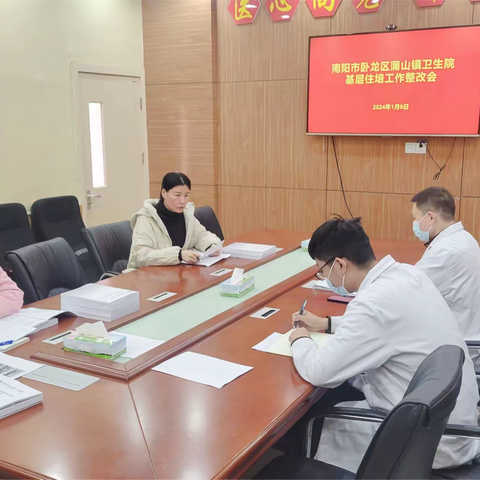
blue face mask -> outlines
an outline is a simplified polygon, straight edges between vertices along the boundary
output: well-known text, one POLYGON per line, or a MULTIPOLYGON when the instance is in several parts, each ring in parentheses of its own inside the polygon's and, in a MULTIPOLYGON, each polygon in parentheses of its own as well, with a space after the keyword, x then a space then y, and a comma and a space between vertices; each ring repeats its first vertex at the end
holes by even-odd
POLYGON ((335 260, 334 260, 328 276, 326 279, 326 281, 330 289, 336 294, 342 296, 348 296, 350 292, 348 292, 344 286, 345 278, 345 274, 343 277, 341 286, 337 287, 333 285, 329 278, 332 271, 333 267, 335 264, 335 260))
POLYGON ((429 232, 433 225, 431 225, 429 229, 426 231, 422 231, 420 228, 420 223, 428 214, 428 213, 419 221, 413 221, 413 231, 416 236, 423 242, 427 242, 431 239, 430 238, 429 232))

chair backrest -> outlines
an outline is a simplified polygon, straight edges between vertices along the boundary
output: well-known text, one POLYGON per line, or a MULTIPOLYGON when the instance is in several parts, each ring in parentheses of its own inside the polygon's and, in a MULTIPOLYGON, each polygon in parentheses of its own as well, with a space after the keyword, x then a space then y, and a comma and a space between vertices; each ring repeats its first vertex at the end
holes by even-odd
POLYGON ((124 221, 116 223, 83 229, 82 234, 88 249, 94 261, 97 268, 101 275, 107 272, 120 273, 127 267, 131 248, 133 231, 129 221, 124 221))
POLYGON ((199 207, 195 209, 194 215, 201 224, 209 231, 213 233, 223 241, 224 237, 220 224, 213 210, 210 206, 206 206, 202 207, 199 207))
POLYGON ((75 196, 63 196, 41 199, 33 203, 31 210, 32 229, 38 241, 45 241, 60 237, 65 239, 75 252, 86 247, 80 232, 85 226, 82 218, 78 201, 75 196))
POLYGON ((36 241, 30 225, 26 209, 22 204, 16 203, 0 204, 0 267, 7 267, 5 256, 8 251, 14 250, 35 243, 36 241))
POLYGON ((445 345, 437 349, 424 360, 417 370, 402 401, 390 412, 377 431, 361 463, 356 478, 373 479, 420 479, 431 478, 432 466, 437 448, 451 413, 455 406, 462 382, 462 369, 465 357, 463 350, 459 346, 445 345))
POLYGON ((24 303, 27 304, 77 288, 86 283, 83 271, 75 254, 67 242, 62 238, 59 238, 35 244, 7 253, 7 260, 10 264, 19 286, 25 293, 24 303))

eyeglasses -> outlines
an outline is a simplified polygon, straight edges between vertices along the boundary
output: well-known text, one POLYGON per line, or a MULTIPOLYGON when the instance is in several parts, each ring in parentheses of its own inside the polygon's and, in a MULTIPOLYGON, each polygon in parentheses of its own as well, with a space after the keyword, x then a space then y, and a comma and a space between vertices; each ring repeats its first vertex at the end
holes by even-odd
POLYGON ((318 271, 315 275, 316 278, 322 281, 323 281, 327 278, 320 272, 331 262, 334 261, 336 257, 334 257, 325 263, 318 271))

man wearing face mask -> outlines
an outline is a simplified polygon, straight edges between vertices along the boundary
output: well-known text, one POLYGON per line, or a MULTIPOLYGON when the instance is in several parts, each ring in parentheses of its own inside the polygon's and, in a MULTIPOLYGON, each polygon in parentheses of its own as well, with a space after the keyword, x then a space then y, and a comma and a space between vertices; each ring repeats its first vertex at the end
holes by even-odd
MULTIPOLYGON (((420 192, 412 198, 413 231, 420 240, 426 243, 427 248, 422 258, 416 265, 426 273, 440 292, 452 311, 465 340, 480 340, 480 248, 475 238, 466 231, 461 222, 455 223, 454 217, 456 208, 453 196, 445 188, 437 187, 430 187, 420 192)), ((480 353, 478 349, 470 349, 470 355, 477 370, 480 370, 480 353)))
MULTIPOLYGON (((297 327, 290 338, 294 364, 300 375, 315 386, 334 388, 348 380, 353 387, 363 392, 366 400, 359 402, 348 402, 339 405, 389 411, 401 400, 420 363, 438 347, 447 344, 460 346, 466 352, 461 389, 455 408, 450 418, 450 423, 477 425, 479 396, 472 362, 454 316, 434 284, 421 270, 413 266, 397 263, 390 255, 377 262, 368 237, 362 227, 359 218, 348 220, 337 218, 325 223, 314 232, 309 245, 309 253, 319 267, 317 277, 326 280, 335 292, 342 294, 358 291, 357 295, 349 304, 344 315, 337 318, 320 318, 306 311, 302 314, 294 314, 292 320, 297 327), (320 348, 310 338, 311 331, 326 331, 333 336, 320 348)), ((315 459, 356 472, 377 427, 369 423, 326 419, 315 459)), ((446 437, 441 440, 435 459, 434 468, 455 467, 469 462, 480 454, 480 441, 446 437)))

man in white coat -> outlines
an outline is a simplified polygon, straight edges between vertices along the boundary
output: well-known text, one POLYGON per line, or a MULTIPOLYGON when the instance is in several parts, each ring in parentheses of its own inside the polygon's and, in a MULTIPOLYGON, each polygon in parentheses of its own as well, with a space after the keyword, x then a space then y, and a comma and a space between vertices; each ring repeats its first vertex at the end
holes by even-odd
MULTIPOLYGON (((412 198, 413 231, 418 238, 426 243, 427 249, 422 258, 416 265, 426 273, 441 293, 454 315, 465 340, 480 340, 480 249, 477 241, 464 228, 461 222, 455 223, 455 200, 448 190, 440 187, 430 187, 420 192, 412 198)), ((470 349, 470 354, 477 370, 480 370, 480 353, 478 349, 470 349)))
MULTIPOLYGON (((309 252, 319 267, 318 278, 326 279, 333 291, 342 295, 357 291, 357 296, 348 306, 343 317, 321 318, 305 311, 303 315, 294 314, 293 321, 300 322, 290 338, 294 363, 301 376, 315 386, 334 388, 347 381, 364 393, 366 400, 353 403, 355 407, 379 409, 389 411, 402 399, 411 380, 422 361, 439 346, 449 344, 460 346, 466 353, 461 390, 454 410, 450 418, 450 423, 477 425, 478 412, 476 407, 479 397, 473 365, 462 336, 451 311, 435 286, 421 270, 413 266, 397 263, 390 255, 377 263, 368 237, 361 226, 360 219, 345 220, 338 218, 327 222, 315 231, 309 245, 309 252), (309 331, 326 331, 333 336, 320 348, 310 339, 309 331)), ((375 431, 374 424, 350 421, 327 419, 324 424, 316 459, 356 472, 375 431)), ((480 443, 474 440, 444 437, 441 442, 435 458, 434 468, 444 468, 462 465, 480 455, 480 443)))

